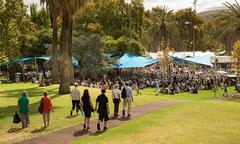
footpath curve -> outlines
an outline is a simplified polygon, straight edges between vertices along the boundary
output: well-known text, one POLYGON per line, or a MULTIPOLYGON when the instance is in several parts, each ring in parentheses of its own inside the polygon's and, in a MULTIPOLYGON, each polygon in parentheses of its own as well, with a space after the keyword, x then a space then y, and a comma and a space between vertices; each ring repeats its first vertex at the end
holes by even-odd
MULTIPOLYGON (((83 137, 90 135, 94 135, 98 134, 103 133, 102 131, 98 132, 97 133, 96 127, 97 123, 97 119, 93 119, 95 120, 91 120, 90 128, 92 128, 88 131, 83 131, 83 125, 81 124, 76 125, 66 128, 58 130, 54 132, 30 139, 19 142, 16 144, 67 144, 73 141, 81 139, 83 137)), ((181 100, 169 100, 167 101, 155 102, 139 106, 136 107, 132 109, 132 115, 130 119, 126 118, 122 118, 120 117, 113 119, 115 118, 110 118, 110 120, 108 123, 108 128, 112 128, 129 121, 145 115, 159 109, 174 105, 178 103, 188 102, 187 101, 181 100)))

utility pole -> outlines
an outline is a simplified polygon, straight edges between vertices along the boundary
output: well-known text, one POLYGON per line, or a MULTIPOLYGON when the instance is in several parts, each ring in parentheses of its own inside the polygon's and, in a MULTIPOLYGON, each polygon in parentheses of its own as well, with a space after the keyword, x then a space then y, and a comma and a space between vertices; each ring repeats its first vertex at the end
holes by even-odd
POLYGON ((197 0, 194 0, 193 4, 194 6, 194 11, 196 11, 196 8, 197 0))
MULTIPOLYGON (((197 31, 195 31, 197 28, 198 27, 193 25, 193 57, 195 57, 195 53, 196 41, 196 33, 195 32, 197 31)), ((194 6, 194 12, 197 13, 196 10, 196 8, 197 0, 194 0, 193 4, 194 6)), ((193 22, 192 21, 192 23, 193 23, 193 22)))
POLYGON ((193 57, 195 57, 196 42, 196 33, 197 27, 198 26, 194 25, 193 19, 192 22, 190 22, 186 21, 185 23, 186 25, 190 25, 192 30, 192 41, 191 42, 193 50, 193 57))
POLYGON ((195 53, 196 45, 196 32, 197 26, 193 26, 193 57, 195 57, 195 53))

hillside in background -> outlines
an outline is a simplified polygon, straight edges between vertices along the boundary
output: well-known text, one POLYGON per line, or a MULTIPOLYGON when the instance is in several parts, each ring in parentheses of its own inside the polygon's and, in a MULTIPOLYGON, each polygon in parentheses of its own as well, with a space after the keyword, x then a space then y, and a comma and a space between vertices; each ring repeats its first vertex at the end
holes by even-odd
POLYGON ((198 15, 202 17, 205 21, 210 21, 214 19, 217 15, 217 14, 222 12, 226 10, 226 8, 224 7, 216 7, 216 8, 206 11, 198 13, 198 15))

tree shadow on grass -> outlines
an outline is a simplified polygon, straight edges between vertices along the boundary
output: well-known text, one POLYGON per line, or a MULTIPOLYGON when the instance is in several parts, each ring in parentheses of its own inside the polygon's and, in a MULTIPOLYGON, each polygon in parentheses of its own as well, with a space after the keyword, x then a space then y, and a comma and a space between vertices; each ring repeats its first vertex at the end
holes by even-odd
MULTIPOLYGON (((7 117, 13 117, 14 114, 17 110, 17 106, 15 105, 11 105, 13 106, 1 107, 0 108, 0 119, 7 117)), ((39 101, 36 102, 31 104, 30 112, 30 116, 31 115, 38 113, 38 108, 40 103, 40 99, 39 97, 39 101)), ((56 94, 52 96, 49 98, 54 99, 58 97, 63 96, 59 94, 56 94)), ((62 107, 54 107, 54 109, 57 109, 62 107)), ((30 101, 31 103, 31 98, 30 101)))
POLYGON ((19 98, 19 97, 23 91, 27 91, 28 94, 30 98, 33 97, 38 97, 42 96, 43 91, 47 90, 49 94, 56 93, 58 88, 56 87, 49 89, 47 89, 43 87, 35 87, 31 88, 19 89, 7 90, 1 91, 1 97, 10 98, 19 98))

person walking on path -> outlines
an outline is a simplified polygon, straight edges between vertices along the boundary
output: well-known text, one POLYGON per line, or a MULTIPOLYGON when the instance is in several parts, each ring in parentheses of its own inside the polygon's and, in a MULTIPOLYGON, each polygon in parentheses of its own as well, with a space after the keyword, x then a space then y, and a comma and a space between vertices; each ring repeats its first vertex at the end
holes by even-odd
POLYGON ((101 121, 104 122, 104 130, 108 129, 107 128, 107 122, 109 119, 109 112, 110 114, 109 108, 108 99, 106 95, 105 96, 106 91, 107 90, 103 89, 101 91, 102 94, 97 97, 96 102, 96 104, 95 111, 96 109, 99 115, 99 117, 97 125, 97 129, 99 132, 100 128, 100 123, 101 121))
POLYGON ((113 86, 112 95, 114 106, 114 116, 117 117, 118 115, 119 109, 119 105, 121 98, 120 100, 121 92, 119 89, 119 85, 117 84, 116 84, 113 86))
POLYGON ((75 83, 75 87, 73 88, 71 92, 72 104, 72 110, 70 112, 71 117, 73 113, 73 112, 75 109, 76 107, 76 114, 77 116, 80 109, 80 90, 78 88, 78 83, 75 83))
POLYGON ((125 85, 122 90, 121 95, 122 93, 123 103, 123 109, 122 113, 124 118, 125 116, 125 112, 127 104, 128 106, 128 113, 127 117, 130 117, 131 115, 131 103, 133 102, 133 98, 132 91, 131 87, 130 87, 128 82, 126 82, 125 85))
POLYGON ((83 124, 84 129, 88 130, 91 128, 89 127, 90 123, 91 113, 95 111, 94 110, 91 100, 89 93, 90 92, 86 89, 85 89, 82 97, 81 98, 81 102, 82 100, 81 106, 83 110, 85 118, 84 121, 84 126, 83 124))
POLYGON ((50 113, 53 112, 54 112, 53 107, 51 101, 52 100, 48 97, 48 93, 46 92, 47 91, 43 92, 43 98, 41 99, 42 107, 42 112, 44 127, 45 128, 49 126, 50 117, 50 113))
POLYGON ((18 100, 18 104, 17 104, 20 117, 21 117, 22 124, 22 128, 24 128, 28 127, 28 124, 30 124, 29 117, 29 113, 30 107, 29 100, 27 96, 28 96, 27 92, 23 91, 21 96, 18 100))

